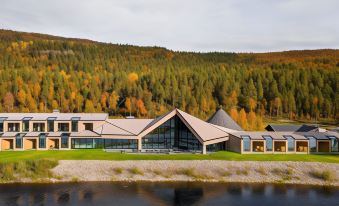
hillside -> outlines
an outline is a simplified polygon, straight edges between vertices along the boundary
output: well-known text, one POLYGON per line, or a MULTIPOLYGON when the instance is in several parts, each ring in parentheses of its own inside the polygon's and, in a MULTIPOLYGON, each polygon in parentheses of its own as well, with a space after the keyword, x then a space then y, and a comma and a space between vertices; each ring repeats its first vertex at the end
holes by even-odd
POLYGON ((220 105, 232 115, 245 129, 262 128, 262 117, 267 117, 311 120, 323 118, 338 121, 339 99, 338 95, 339 69, 339 50, 314 50, 261 53, 224 53, 218 52, 208 53, 176 52, 158 47, 143 47, 102 43, 89 40, 66 38, 40 34, 0 30, 0 102, 0 111, 11 112, 19 111, 42 112, 57 108, 64 112, 107 112, 115 116, 124 116, 130 112, 138 117, 154 117, 174 107, 178 107, 205 120, 220 105))

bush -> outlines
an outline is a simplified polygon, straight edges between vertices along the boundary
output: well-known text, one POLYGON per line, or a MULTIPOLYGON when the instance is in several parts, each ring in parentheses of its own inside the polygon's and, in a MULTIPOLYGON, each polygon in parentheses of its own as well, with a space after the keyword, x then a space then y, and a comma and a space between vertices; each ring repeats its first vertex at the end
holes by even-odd
POLYGON ((329 181, 336 180, 336 174, 329 170, 325 170, 323 171, 312 171, 311 170, 310 175, 314 177, 325 181, 329 181))
POLYGON ((132 168, 128 171, 131 171, 129 172, 135 175, 144 175, 144 172, 138 168, 137 167, 133 167, 135 168, 132 168))
POLYGON ((117 174, 122 174, 123 170, 123 168, 119 167, 118 168, 114 168, 114 172, 117 174))
POLYGON ((0 181, 4 182, 8 181, 12 181, 17 179, 20 178, 27 178, 34 179, 45 178, 49 178, 53 176, 52 172, 49 170, 55 167, 58 163, 56 160, 44 159, 40 159, 38 160, 31 160, 19 161, 12 163, 4 162, 0 163, 0 181))
POLYGON ((263 175, 267 175, 267 173, 264 167, 260 167, 256 170, 259 174, 263 175))
POLYGON ((249 173, 247 169, 237 169, 236 172, 237 175, 246 175, 246 177, 249 173))
POLYGON ((272 171, 273 174, 278 175, 282 177, 282 180, 287 181, 292 180, 293 178, 293 169, 290 167, 286 168, 274 168, 272 171))

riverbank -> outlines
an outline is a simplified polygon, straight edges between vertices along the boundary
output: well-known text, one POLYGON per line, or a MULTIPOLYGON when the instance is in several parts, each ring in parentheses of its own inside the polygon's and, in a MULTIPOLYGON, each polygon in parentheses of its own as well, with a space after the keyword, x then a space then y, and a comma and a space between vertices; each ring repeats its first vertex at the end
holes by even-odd
POLYGON ((152 160, 126 161, 86 160, 60 160, 58 165, 50 171, 55 175, 50 180, 54 182, 98 181, 150 181, 154 182, 161 181, 195 181, 218 182, 233 182, 256 183, 272 183, 295 184, 322 185, 339 186, 339 164, 331 163, 305 162, 290 162, 286 161, 282 162, 262 161, 233 161, 211 160, 197 160, 193 161, 181 160, 160 160, 156 161, 152 160))

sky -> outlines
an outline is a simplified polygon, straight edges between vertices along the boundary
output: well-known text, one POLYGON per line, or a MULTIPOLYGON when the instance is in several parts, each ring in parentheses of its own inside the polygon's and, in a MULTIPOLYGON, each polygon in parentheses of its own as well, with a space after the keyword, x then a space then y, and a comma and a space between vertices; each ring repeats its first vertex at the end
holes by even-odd
POLYGON ((103 42, 144 46, 161 46, 172 50, 204 52, 218 51, 223 52, 264 52, 290 50, 330 48, 339 49, 339 0, 333 0, 200 0, 0 0, 0 28, 21 31, 41 33, 67 37, 82 38, 103 42))

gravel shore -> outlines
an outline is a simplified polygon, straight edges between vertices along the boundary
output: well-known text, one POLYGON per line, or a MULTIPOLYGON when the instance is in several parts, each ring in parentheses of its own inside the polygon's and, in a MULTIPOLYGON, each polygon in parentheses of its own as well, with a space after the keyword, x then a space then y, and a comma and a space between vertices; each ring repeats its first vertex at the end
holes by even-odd
POLYGON ((53 180, 57 182, 74 181, 194 181, 225 182, 267 183, 305 184, 339 186, 339 164, 329 163, 305 162, 283 162, 269 161, 265 162, 261 161, 232 161, 210 160, 196 160, 192 161, 182 160, 166 160, 162 161, 158 160, 128 161, 81 160, 60 160, 58 166, 51 170, 57 178, 53 180))

